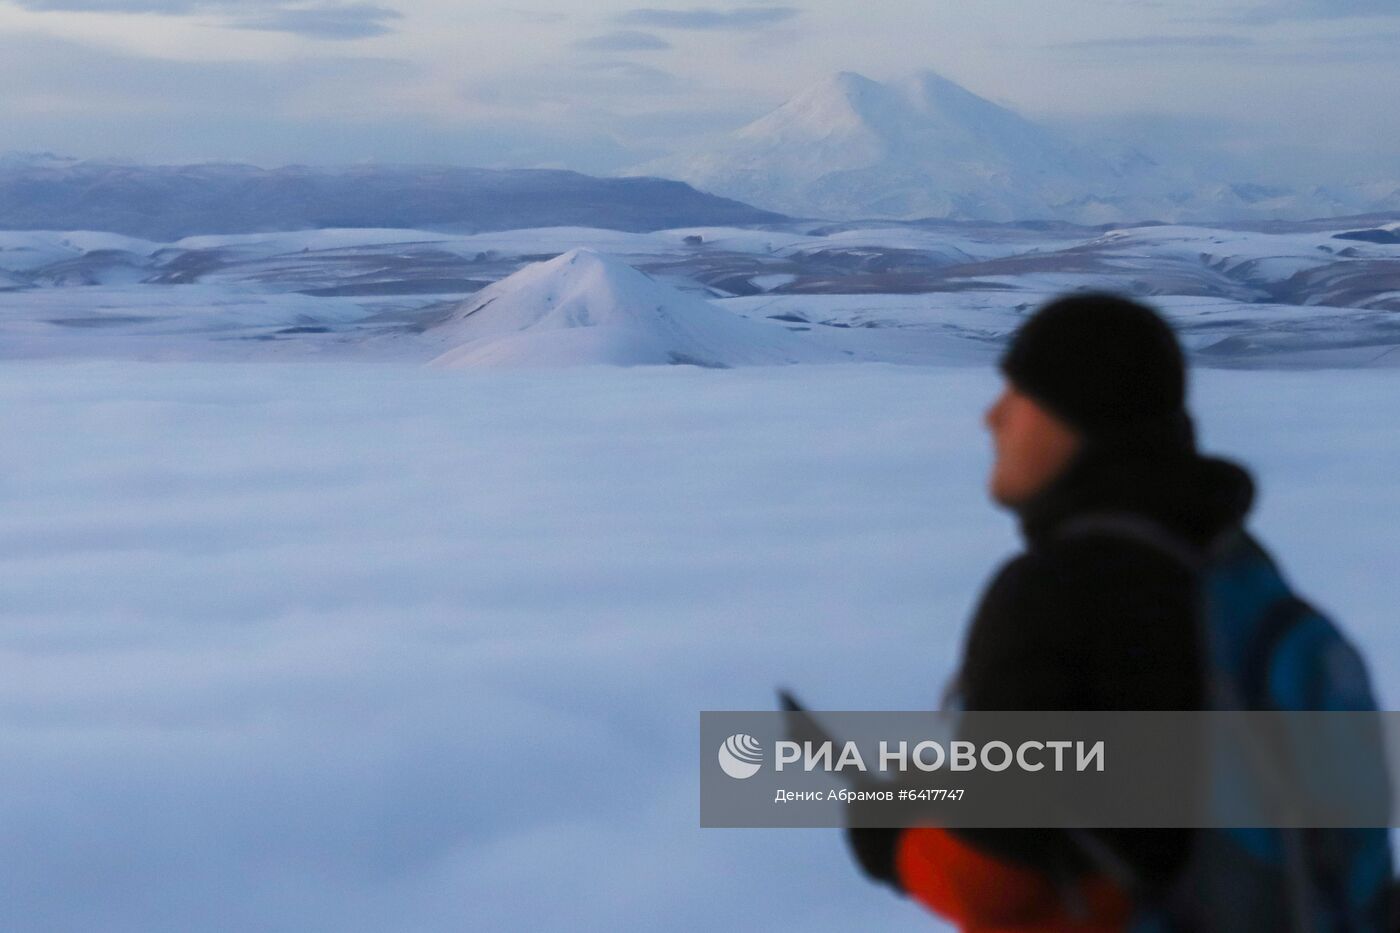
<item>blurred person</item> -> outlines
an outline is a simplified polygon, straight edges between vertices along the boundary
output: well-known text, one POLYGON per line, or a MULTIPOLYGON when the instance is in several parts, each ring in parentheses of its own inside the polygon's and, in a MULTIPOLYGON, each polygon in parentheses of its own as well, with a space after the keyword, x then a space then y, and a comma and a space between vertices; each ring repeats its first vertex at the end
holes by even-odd
MULTIPOLYGON (((1215 709, 1375 709, 1369 682, 1357 653, 1325 618, 1291 594, 1265 550, 1243 529, 1255 492, 1249 473, 1234 463, 1199 453, 1186 402, 1186 367, 1177 339, 1167 324, 1145 305, 1107 294, 1082 294, 1058 299, 1036 312, 1015 335, 1001 363, 1005 388, 984 416, 996 453, 988 485, 991 498, 1018 517, 1026 549, 996 573, 975 612, 949 698, 952 706, 969 711, 1181 711, 1215 709), (1213 596, 1212 576, 1231 573, 1258 583, 1213 596), (1284 650, 1306 636, 1303 650, 1284 650)), ((1304 868, 1286 859, 1289 832, 1173 829, 1088 830, 1089 835, 1053 829, 914 829, 847 829, 849 844, 864 871, 969 931, 1382 930, 1388 903, 1390 855, 1386 830, 1303 831, 1304 868)))

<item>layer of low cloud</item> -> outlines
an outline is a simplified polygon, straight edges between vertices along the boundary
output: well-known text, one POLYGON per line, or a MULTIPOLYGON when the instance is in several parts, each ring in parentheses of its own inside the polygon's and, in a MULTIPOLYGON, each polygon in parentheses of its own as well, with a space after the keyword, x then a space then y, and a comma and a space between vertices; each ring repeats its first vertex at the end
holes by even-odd
POLYGON ((5 911, 15 928, 126 931, 281 928, 306 931, 635 929, 894 930, 927 925, 916 909, 861 881, 835 831, 794 846, 791 832, 704 833, 696 826, 695 710, 768 703, 774 676, 793 677, 823 700, 866 705, 932 702, 950 663, 975 558, 989 567, 1009 539, 1008 527, 976 495, 983 445, 964 442, 977 423, 946 400, 993 389, 986 374, 934 380, 915 370, 846 377, 603 369, 542 380, 324 363, 315 367, 111 364, 6 370, 0 381, 0 428, 27 441, 0 490, 1 652, 11 662, 0 702, 0 734, 11 765, 0 774, 0 812, 8 828, 0 865, 16 892, 5 911), (927 463, 958 466, 951 483, 928 482, 927 463), (893 648, 913 635, 924 651, 893 648), (548 877, 551 897, 530 895, 548 877))
MULTIPOLYGON (((928 708, 952 671, 969 606, 991 570, 1014 546, 1013 527, 980 494, 987 449, 976 413, 997 388, 993 374, 969 368, 872 367, 712 371, 668 367, 509 376, 319 362, 316 366, 96 363, 0 367, 0 432, 25 439, 0 483, 0 650, 8 664, 0 699, 0 795, 7 922, 12 929, 160 933, 213 929, 328 931, 595 930, 928 930, 928 915, 862 880, 837 832, 703 831, 696 824, 696 710, 767 707, 774 682, 789 683, 820 708, 928 708)), ((1393 470, 1400 439, 1388 426, 1396 379, 1374 372, 1200 373, 1193 390, 1205 441, 1256 468, 1265 492, 1256 525, 1311 596, 1332 610, 1366 651, 1390 707, 1400 658, 1392 611, 1400 597, 1393 470)))
POLYGON ((793 19, 801 12, 796 7, 782 6, 765 7, 711 8, 696 8, 684 10, 641 8, 630 10, 615 17, 618 23, 645 27, 690 30, 724 30, 741 31, 764 28, 793 19))

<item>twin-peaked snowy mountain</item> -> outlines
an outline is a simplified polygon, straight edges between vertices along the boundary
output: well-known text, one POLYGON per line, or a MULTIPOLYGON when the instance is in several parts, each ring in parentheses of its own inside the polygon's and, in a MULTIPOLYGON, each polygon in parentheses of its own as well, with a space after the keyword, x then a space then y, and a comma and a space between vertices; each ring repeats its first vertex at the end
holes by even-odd
POLYGON ((1078 220, 1113 220, 1111 203, 1128 175, 1156 167, 1145 157, 1125 165, 1072 145, 1052 132, 931 72, 886 85, 847 71, 806 90, 771 113, 742 128, 710 152, 649 164, 647 171, 684 179, 706 191, 741 192, 757 203, 782 206, 789 213, 837 218, 861 216, 971 218, 1004 221, 1054 217, 1078 220))
POLYGON ((1375 192, 1338 190, 1286 191, 1200 178, 1188 167, 1166 167, 1141 152, 1114 145, 1085 147, 929 71, 901 81, 881 83, 847 71, 807 89, 772 112, 735 132, 708 151, 680 155, 645 165, 638 172, 680 179, 704 190, 798 216, 823 217, 938 218, 1002 221, 1053 219, 1084 223, 1148 220, 1194 221, 1322 216, 1400 206, 1400 189, 1387 193, 1396 204, 1375 203, 1375 192))
POLYGON ((548 261, 533 264, 463 301, 433 333, 456 346, 433 361, 438 366, 549 366, 594 364, 631 365, 688 364, 713 367, 835 361, 844 357, 778 325, 752 321, 720 309, 702 298, 668 287, 616 258, 586 249, 575 249, 548 261))

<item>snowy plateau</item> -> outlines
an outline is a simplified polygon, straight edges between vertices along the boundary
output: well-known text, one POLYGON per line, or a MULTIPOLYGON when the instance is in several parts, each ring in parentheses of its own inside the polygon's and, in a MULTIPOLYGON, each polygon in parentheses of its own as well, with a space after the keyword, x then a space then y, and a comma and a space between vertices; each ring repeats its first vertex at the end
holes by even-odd
POLYGON ((769 708, 781 683, 823 709, 927 708, 938 702, 980 587, 1017 545, 1013 523, 982 495, 989 450, 980 415, 999 387, 992 363, 1009 333, 1046 297, 1075 288, 1113 288, 1155 301, 1179 329, 1197 364, 1191 392, 1205 448, 1248 463, 1262 490, 1253 523, 1305 594, 1337 617, 1366 652, 1387 708, 1400 701, 1399 577, 1400 225, 1391 217, 1322 222, 1100 229, 1059 224, 797 223, 630 232, 564 227, 471 234, 409 229, 342 229, 151 240, 94 232, 0 232, 0 709, 6 929, 162 933, 167 931, 924 930, 934 925, 920 910, 859 878, 836 831, 702 831, 698 825, 698 711, 769 708))
POLYGON ((1108 230, 1067 225, 907 223, 684 228, 643 233, 585 228, 550 228, 464 235, 405 229, 334 229, 265 234, 204 235, 163 243, 104 233, 0 232, 0 358, 91 357, 149 359, 338 359, 420 361, 530 365, 691 362, 712 367, 795 362, 986 363, 1029 311, 1050 296, 1074 289, 1107 289, 1147 298, 1164 309, 1201 363, 1253 367, 1392 366, 1400 362, 1400 222, 1355 217, 1345 220, 1225 226, 1146 225, 1108 230))

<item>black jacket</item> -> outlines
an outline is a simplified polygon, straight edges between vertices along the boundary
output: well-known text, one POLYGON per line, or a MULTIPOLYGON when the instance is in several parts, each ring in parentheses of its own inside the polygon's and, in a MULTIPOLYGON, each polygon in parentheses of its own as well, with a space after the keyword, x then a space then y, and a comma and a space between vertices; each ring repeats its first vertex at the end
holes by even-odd
MULTIPOLYGON (((987 589, 968 633, 954 691, 968 710, 1190 710, 1204 706, 1203 653, 1199 632, 1199 596, 1196 578, 1183 564, 1151 546, 1118 536, 1061 534, 1070 521, 1089 514, 1126 513, 1145 518, 1200 548, 1242 522, 1253 500, 1250 476, 1234 464, 1193 454, 1144 456, 1089 448, 1049 487, 1019 511, 1026 550, 1001 568, 987 589)), ((956 830, 959 836, 987 852, 1061 876, 1090 869, 1081 847, 1060 830, 956 830)), ((1121 830, 1101 832, 1102 838, 1148 887, 1166 880, 1182 862, 1191 836, 1185 830, 1121 830)), ((894 883, 893 857, 898 831, 854 831, 850 840, 867 871, 894 883)))
POLYGON ((1070 521, 1089 514, 1126 513, 1143 517, 1199 548, 1241 523, 1252 501, 1253 486, 1243 469, 1221 460, 1188 455, 1166 460, 1089 451, 1019 513, 1027 550, 1002 568, 985 593, 968 634, 957 685, 965 708, 973 710, 1187 710, 1200 708, 1203 697, 1196 579, 1180 562, 1149 545, 1118 536, 1060 534, 1070 521))

